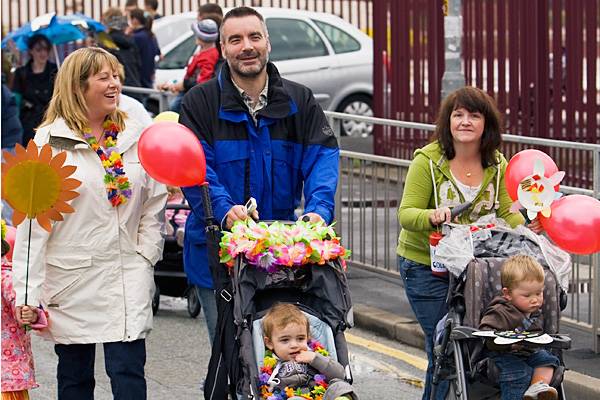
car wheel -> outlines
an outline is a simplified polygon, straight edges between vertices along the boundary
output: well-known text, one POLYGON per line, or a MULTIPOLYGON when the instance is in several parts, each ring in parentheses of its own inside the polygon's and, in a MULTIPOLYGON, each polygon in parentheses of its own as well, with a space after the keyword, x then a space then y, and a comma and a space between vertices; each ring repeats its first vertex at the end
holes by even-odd
MULTIPOLYGON (((337 111, 339 112, 356 115, 373 117, 372 101, 371 97, 361 94, 355 94, 357 95, 352 95, 343 100, 337 111)), ((371 135, 373 131, 373 124, 371 124, 359 121, 347 120, 342 120, 342 136, 367 137, 371 135)))
POLYGON ((158 284, 155 283, 155 290, 154 295, 152 299, 152 311, 153 315, 156 315, 159 309, 160 297, 160 290, 158 284))
POLYGON ((199 299, 199 295, 198 291, 197 286, 193 285, 189 289, 187 293, 187 307, 188 313, 192 318, 196 318, 199 314, 201 310, 201 305, 199 299))

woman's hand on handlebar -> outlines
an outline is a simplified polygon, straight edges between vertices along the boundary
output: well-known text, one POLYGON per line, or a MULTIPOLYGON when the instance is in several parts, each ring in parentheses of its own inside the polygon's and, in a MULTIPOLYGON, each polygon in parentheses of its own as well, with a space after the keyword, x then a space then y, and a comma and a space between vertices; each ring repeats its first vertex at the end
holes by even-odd
POLYGON ((451 222, 451 211, 449 207, 441 207, 437 209, 435 209, 430 213, 429 218, 430 223, 435 226, 441 224, 445 222, 451 222))
POLYGON ((536 218, 532 220, 527 226, 530 230, 537 234, 540 234, 544 232, 544 229, 539 219, 537 218, 536 218))

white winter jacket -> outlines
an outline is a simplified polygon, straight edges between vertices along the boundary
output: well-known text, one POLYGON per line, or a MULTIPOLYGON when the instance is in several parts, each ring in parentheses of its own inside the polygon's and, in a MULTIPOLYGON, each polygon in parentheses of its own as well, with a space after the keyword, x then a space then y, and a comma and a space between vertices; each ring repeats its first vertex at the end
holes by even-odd
MULTIPOLYGON (((38 147, 50 142, 54 154, 60 151, 67 151, 66 165, 74 165, 78 168, 72 176, 83 183, 77 190, 81 195, 70 202, 76 212, 64 215, 64 221, 54 223, 51 234, 44 230, 34 220, 32 224, 27 305, 41 305, 49 312, 49 326, 45 335, 56 343, 67 344, 99 343, 136 340, 145 337, 152 327, 153 266, 162 256, 164 237, 164 212, 167 196, 166 187, 149 177, 140 164, 137 153, 137 142, 143 127, 133 120, 126 120, 126 129, 119 134, 117 144, 123 159, 124 169, 131 185, 132 197, 125 203, 115 208, 109 203, 103 181, 105 171, 98 156, 83 139, 70 130, 62 118, 38 130, 34 139, 38 147)), ((14 283, 17 305, 25 305, 25 282, 29 219, 18 226, 13 259, 14 283)))

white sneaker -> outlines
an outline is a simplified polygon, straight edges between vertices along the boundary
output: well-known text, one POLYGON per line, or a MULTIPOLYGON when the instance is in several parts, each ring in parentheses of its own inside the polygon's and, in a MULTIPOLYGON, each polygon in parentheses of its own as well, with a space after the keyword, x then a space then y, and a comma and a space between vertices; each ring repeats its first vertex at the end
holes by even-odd
POLYGON ((541 381, 531 385, 527 390, 524 395, 523 400, 558 400, 558 393, 556 389, 541 381))

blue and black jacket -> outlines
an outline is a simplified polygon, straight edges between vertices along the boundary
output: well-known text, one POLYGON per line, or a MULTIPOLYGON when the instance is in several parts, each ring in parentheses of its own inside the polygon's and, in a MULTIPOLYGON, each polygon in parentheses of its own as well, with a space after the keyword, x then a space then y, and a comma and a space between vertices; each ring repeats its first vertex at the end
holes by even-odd
MULTIPOLYGON (((266 107, 258 111, 256 125, 240 95, 231 80, 229 68, 225 62, 217 78, 192 88, 183 99, 180 123, 190 128, 200 139, 205 153, 207 165, 207 176, 214 213, 217 221, 221 221, 233 205, 244 204, 250 196, 257 200, 259 215, 262 220, 295 220, 294 210, 299 206, 303 190, 305 199, 304 212, 315 212, 330 224, 334 216, 334 199, 338 178, 339 149, 337 141, 322 110, 315 100, 311 91, 304 86, 281 78, 275 66, 271 63, 266 64, 269 82, 266 107)), ((189 268, 190 263, 196 266, 206 263, 203 209, 199 187, 182 188, 193 211, 186 223, 186 271, 192 283, 196 283, 194 277, 198 268, 189 268)), ((202 268, 210 278, 208 268, 202 268)))

